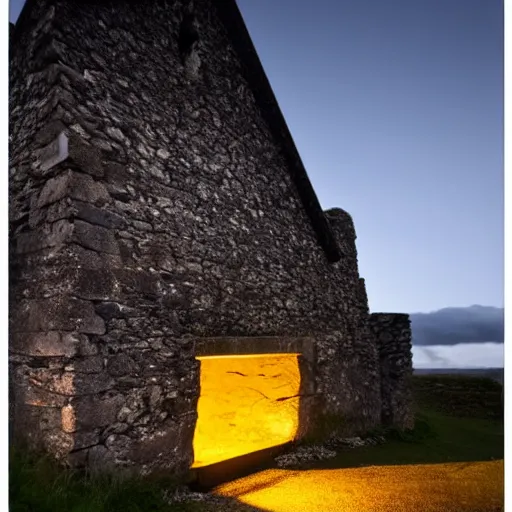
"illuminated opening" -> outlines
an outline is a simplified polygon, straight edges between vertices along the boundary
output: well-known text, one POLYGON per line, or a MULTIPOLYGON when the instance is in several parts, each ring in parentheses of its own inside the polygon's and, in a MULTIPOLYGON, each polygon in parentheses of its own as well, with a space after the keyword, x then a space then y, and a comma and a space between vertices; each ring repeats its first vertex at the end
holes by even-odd
POLYGON ((299 400, 300 374, 297 354, 266 354, 262 355, 227 356, 206 356, 197 358, 200 362, 200 383, 201 389, 198 404, 198 416, 193 443, 195 461, 192 467, 205 466, 257 451, 287 443, 295 438, 299 424, 299 400))

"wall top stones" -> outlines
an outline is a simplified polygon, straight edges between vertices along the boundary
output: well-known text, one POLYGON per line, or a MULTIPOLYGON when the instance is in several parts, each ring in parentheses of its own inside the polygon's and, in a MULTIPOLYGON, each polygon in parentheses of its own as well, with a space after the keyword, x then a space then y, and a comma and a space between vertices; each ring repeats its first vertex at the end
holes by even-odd
POLYGON ((335 230, 340 232, 344 237, 348 237, 353 242, 356 238, 356 233, 354 223, 352 217, 349 213, 344 210, 340 208, 332 208, 324 212, 324 213, 330 224, 335 230))
POLYGON ((405 323, 410 324, 410 319, 409 314, 403 313, 376 312, 371 314, 371 319, 374 321, 390 322, 401 323, 405 323))

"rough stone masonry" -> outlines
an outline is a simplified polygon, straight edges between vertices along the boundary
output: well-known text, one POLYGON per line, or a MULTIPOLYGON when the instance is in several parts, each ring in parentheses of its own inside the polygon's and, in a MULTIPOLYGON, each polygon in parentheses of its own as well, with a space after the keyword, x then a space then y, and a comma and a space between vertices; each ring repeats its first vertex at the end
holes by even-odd
POLYGON ((40 447, 74 466, 129 467, 145 472, 165 468, 180 474, 190 468, 199 392, 199 368, 195 346, 203 339, 259 339, 307 337, 314 341, 312 422, 321 422, 324 415, 344 417, 346 430, 356 433, 385 422, 404 428, 412 424, 408 378, 411 372, 411 340, 408 315, 370 315, 364 281, 359 277, 353 220, 341 209, 322 211, 234 0, 73 2, 61 0, 28 0, 19 19, 10 32, 10 422, 12 438, 40 447))

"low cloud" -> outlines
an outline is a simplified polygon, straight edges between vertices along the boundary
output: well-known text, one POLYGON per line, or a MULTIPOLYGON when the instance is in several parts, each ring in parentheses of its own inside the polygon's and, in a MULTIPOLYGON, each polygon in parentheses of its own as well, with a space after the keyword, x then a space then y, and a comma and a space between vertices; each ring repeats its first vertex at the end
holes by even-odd
POLYGON ((489 342, 496 343, 504 343, 504 308, 477 306, 471 306, 466 308, 446 308, 430 313, 418 313, 410 314, 413 342, 417 346, 452 345, 469 343, 478 344, 489 342))
POLYGON ((430 347, 432 348, 421 347, 421 358, 428 361, 430 363, 429 367, 436 367, 436 368, 449 366, 451 363, 451 361, 445 357, 442 357, 438 352, 438 347, 430 347))
POLYGON ((413 366, 418 369, 425 368, 434 368, 438 369, 449 368, 502 368, 504 365, 504 344, 500 343, 480 343, 482 344, 470 343, 466 344, 462 343, 457 345, 431 346, 427 347, 421 346, 413 346, 412 350, 413 356, 413 366))

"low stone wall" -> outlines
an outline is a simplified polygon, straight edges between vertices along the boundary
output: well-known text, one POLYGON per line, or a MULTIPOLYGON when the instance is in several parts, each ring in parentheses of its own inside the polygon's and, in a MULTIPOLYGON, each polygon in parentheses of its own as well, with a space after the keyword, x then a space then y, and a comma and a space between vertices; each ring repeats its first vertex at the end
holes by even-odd
POLYGON ((382 425, 392 426, 402 429, 412 428, 414 423, 412 403, 412 392, 410 382, 412 374, 412 351, 410 321, 408 314, 375 313, 370 315, 370 328, 376 340, 379 353, 381 377, 382 425))

